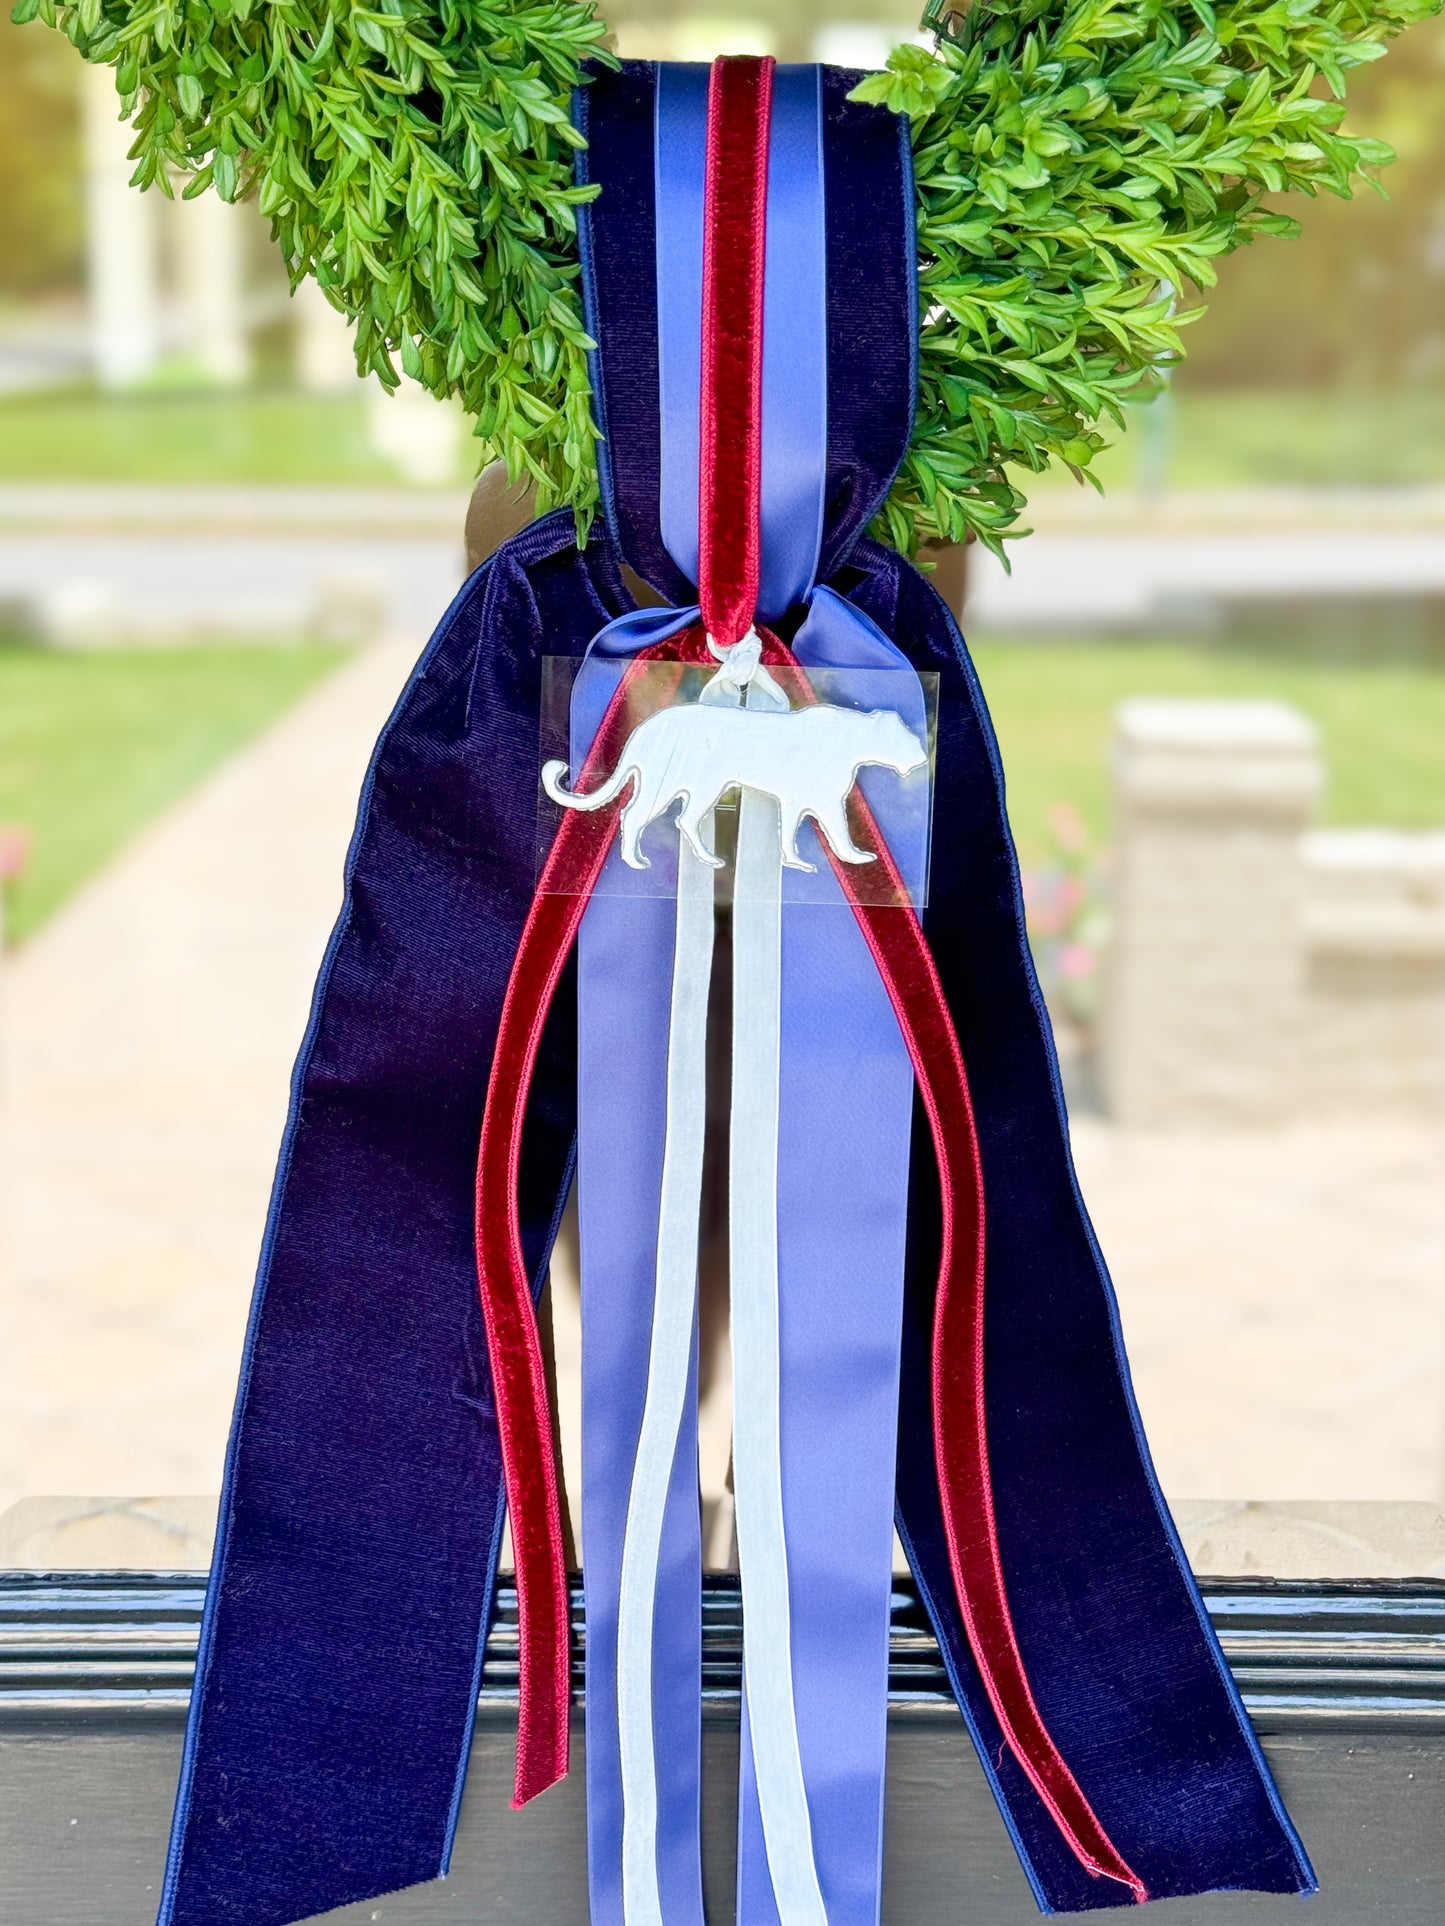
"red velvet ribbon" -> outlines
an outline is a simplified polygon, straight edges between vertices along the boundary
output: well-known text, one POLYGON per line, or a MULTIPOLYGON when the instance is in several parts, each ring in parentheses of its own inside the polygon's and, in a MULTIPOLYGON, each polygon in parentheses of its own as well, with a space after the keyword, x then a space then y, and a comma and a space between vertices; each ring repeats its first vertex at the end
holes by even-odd
MULTIPOLYGON (((519 1734, 513 1805, 519 1807, 566 1775, 569 1765, 570 1613, 557 1475, 546 1378, 535 1310, 521 1240, 517 1185, 526 1105, 540 1040, 555 990, 618 826, 622 800, 598 812, 565 812, 542 872, 522 933, 503 1004, 484 1111, 475 1190, 475 1232, 477 1264, 513 1543, 519 1614, 520 1668, 519 1734)), ((637 677, 647 663, 711 660, 699 631, 691 630, 638 653, 609 704, 581 774, 581 788, 593 787, 612 769, 637 721, 637 677)))
MULTIPOLYGON (((984 1367, 985 1203, 980 1149, 963 1056, 934 959, 893 857, 862 794, 855 788, 848 803, 852 840, 876 859, 866 868, 843 863, 823 844, 839 884, 849 901, 897 1016, 927 1116, 940 1178, 942 1236, 934 1321, 932 1371, 935 1458, 950 1563, 960 1610, 981 1679, 1009 1746, 1079 1861, 1092 1873, 1124 1883, 1138 1902, 1148 1897, 1146 1888, 1111 1841, 1048 1732, 1034 1699, 1009 1608, 995 1521, 988 1449, 984 1367)), ((790 653, 768 635, 762 656, 797 706, 817 700, 809 681, 790 653)))
POLYGON ((716 59, 710 72, 705 189, 700 407, 699 595, 704 627, 720 647, 731 647, 747 633, 756 611, 760 564, 762 346, 767 187, 773 60, 737 57, 716 59))
MULTIPOLYGON (((943 1230, 933 1340, 935 1454, 952 1574, 971 1649, 1005 1739, 1081 1864, 1144 1899, 1148 1892, 1109 1838, 1053 1741, 1034 1699, 1009 1609, 993 1510, 984 1383, 985 1215, 981 1160, 965 1065, 934 961, 895 864, 863 797, 855 791, 849 805, 853 839, 877 859, 867 867, 832 863, 893 1003, 928 1117, 940 1176, 943 1230)), ((565 1775, 568 1762, 570 1627, 557 1476, 542 1354, 519 1232, 517 1177, 527 1092, 547 1011, 626 802, 620 798, 601 811, 566 814, 549 855, 520 943, 502 1013, 483 1125, 476 1192, 477 1256, 514 1544, 520 1623, 520 1712, 514 1805, 521 1805, 565 1775)), ((706 218, 699 588, 705 630, 721 645, 737 641, 754 621, 758 573, 761 300, 771 62, 737 58, 715 62, 710 93, 706 218)), ((645 663, 711 661, 701 627, 639 653, 603 719, 577 786, 587 792, 612 770, 637 717, 628 689, 645 663)), ((798 705, 817 698, 790 650, 764 630, 762 658, 798 705)))

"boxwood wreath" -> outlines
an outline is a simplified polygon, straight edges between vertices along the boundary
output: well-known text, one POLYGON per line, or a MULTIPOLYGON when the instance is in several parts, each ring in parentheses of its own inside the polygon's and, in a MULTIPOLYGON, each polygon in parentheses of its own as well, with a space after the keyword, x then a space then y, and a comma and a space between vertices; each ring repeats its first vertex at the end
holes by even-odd
MULTIPOLYGON (((855 92, 910 116, 916 173, 922 316, 918 416, 910 451, 881 517, 883 536, 905 550, 971 533, 997 550, 1026 506, 1013 475, 1063 463, 1084 478, 1127 398, 1140 398, 1182 354, 1180 333, 1221 256, 1262 234, 1291 235, 1298 224, 1265 199, 1291 190, 1347 196, 1393 157, 1385 144, 1342 131, 1345 78, 1438 0, 976 0, 934 52, 907 45, 855 92)), ((88 60, 114 65, 123 113, 135 123, 136 186, 258 199, 296 281, 310 272, 354 327, 357 364, 393 389, 400 369, 438 396, 460 396, 488 458, 536 481, 539 508, 572 504, 585 533, 598 497, 576 253, 570 92, 589 61, 610 62, 605 26, 587 0, 18 0, 12 18, 58 26, 88 60)))

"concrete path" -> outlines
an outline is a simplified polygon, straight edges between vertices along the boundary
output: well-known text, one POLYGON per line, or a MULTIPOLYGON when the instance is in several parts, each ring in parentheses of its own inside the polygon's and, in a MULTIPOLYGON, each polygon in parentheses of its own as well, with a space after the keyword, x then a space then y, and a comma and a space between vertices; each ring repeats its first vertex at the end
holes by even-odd
POLYGON ((464 521, 471 490, 452 487, 343 487, 300 484, 62 483, 0 481, 0 527, 6 534, 24 531, 76 536, 100 533, 220 534, 235 537, 256 534, 365 534, 373 538, 420 534, 438 537, 457 547, 457 533, 464 521))
POLYGON ((42 634, 67 644, 182 641, 211 637, 266 638, 325 632, 326 610, 340 596, 351 606, 360 601, 389 627, 412 631, 445 608, 465 575, 462 545, 456 535, 302 532, 0 534, 0 611, 8 604, 20 626, 39 625, 42 634))
POLYGON ((251 1282, 286 1103, 289 1070, 306 1020, 309 990, 340 901, 342 865, 369 748, 407 673, 416 645, 382 645, 357 656, 137 842, 0 971, 0 1202, 6 1217, 0 1269, 0 1505, 35 1492, 207 1492, 217 1487, 251 1282))
POLYGON ((1328 526, 1252 533, 1233 528, 1206 532, 1143 528, 1122 531, 1107 526, 1087 534, 1047 528, 1010 549, 1011 573, 986 552, 971 551, 966 627, 977 634, 1157 633, 1210 632, 1211 612, 1222 592, 1234 597, 1347 596, 1438 596, 1445 592, 1445 544, 1438 527, 1337 529, 1328 526))
MULTIPOLYGON (((404 678, 415 646, 386 645, 358 656, 146 835, 4 968, 0 992, 0 1199, 6 1215, 0 1272, 0 1507, 34 1494, 215 1492, 291 1061, 304 1025, 309 991, 339 899, 341 867, 368 749, 404 678)), ((1166 1489, 1175 1498, 1440 1498, 1445 1467, 1445 1130, 1380 1121, 1208 1136, 1136 1136, 1085 1117, 1075 1130, 1082 1181, 1118 1282, 1140 1397, 1166 1489)), ((576 1398, 576 1333, 569 1324, 557 1343, 567 1399, 576 1398)), ((708 1425, 711 1481, 725 1463, 725 1412, 708 1425)), ((576 1478, 575 1426, 567 1424, 569 1476, 576 1478)))
MULTIPOLYGON (((272 526, 225 532, 201 522, 181 532, 150 529, 0 533, 0 609, 8 603, 54 636, 180 638, 212 634, 265 636, 311 632, 339 585, 377 605, 391 625, 413 627, 424 612, 444 607, 463 575, 460 543, 451 535, 373 529, 284 532, 272 526)), ((1043 532, 1014 549, 1010 575, 987 553, 971 552, 967 630, 978 635, 1178 632, 1227 584, 1232 594, 1445 594, 1445 542, 1435 530, 1347 534, 1317 530, 1288 535, 1043 532)))
POLYGON ((353 488, 294 486, 0 483, 0 620, 34 628, 65 645, 303 634, 335 625, 337 600, 353 610, 359 601, 397 633, 421 631, 445 607, 465 573, 461 534, 469 491, 455 488, 353 488))
POLYGON ((1073 1130, 1080 1181, 1115 1280, 1141 1409, 1166 1494, 1181 1498, 1441 1500, 1445 1487, 1445 1124, 1377 1120, 1177 1135, 1120 1132, 1097 1118, 1081 1118, 1073 1130))
MULTIPOLYGON (((397 629, 411 630, 444 605, 460 579, 465 490, 61 484, 0 484, 0 615, 7 603, 54 634, 170 636, 306 631, 340 583, 376 602, 397 629)), ((1124 489, 1104 499, 1056 486, 1039 491, 1026 518, 1038 533, 1010 546, 1011 575, 979 546, 970 550, 967 628, 981 635, 1205 631, 1219 595, 1445 595, 1445 489, 1180 491, 1149 502, 1124 489)))

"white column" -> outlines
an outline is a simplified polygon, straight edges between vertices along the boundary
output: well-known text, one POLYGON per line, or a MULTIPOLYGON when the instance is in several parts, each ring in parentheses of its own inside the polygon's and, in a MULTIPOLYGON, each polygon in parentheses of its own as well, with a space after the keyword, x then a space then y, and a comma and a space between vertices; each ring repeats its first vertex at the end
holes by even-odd
POLYGON ((95 369, 102 386, 119 389, 143 379, 159 360, 161 344, 157 196, 139 194, 128 184, 135 164, 127 155, 135 131, 119 119, 120 105, 112 74, 106 66, 86 66, 83 78, 88 283, 95 369))
POLYGON ((374 448, 392 461, 410 484, 438 486, 457 480, 466 421, 458 402, 438 400, 414 380, 404 377, 396 391, 389 394, 376 379, 366 384, 368 436, 374 448))
POLYGON ((1114 750, 1117 826, 1114 920, 1101 1017, 1101 1071, 1109 1111, 1124 1124, 1265 1122, 1287 1115, 1297 1099, 1305 963, 1302 835, 1321 791, 1322 773, 1315 729, 1301 714, 1278 702, 1140 699, 1120 706, 1114 750))
POLYGON ((313 277, 308 274, 292 294, 296 378, 302 388, 311 393, 345 393, 353 390, 358 380, 351 329, 345 318, 333 307, 313 277))
POLYGON ((249 207, 226 203, 210 189, 192 201, 181 201, 174 206, 177 286, 182 311, 186 354, 210 380, 225 387, 243 384, 251 371, 251 351, 246 313, 245 260, 247 223, 255 217, 249 207))

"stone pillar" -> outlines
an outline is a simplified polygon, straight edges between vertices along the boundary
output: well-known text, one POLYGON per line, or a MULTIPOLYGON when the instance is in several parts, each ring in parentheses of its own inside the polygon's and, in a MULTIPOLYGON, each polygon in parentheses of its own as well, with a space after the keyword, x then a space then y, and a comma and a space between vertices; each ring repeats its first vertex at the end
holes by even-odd
POLYGON ((1411 1111, 1445 1118, 1445 833, 1363 828, 1315 832, 1304 839, 1306 969, 1302 1098, 1312 1114, 1411 1111))
POLYGON ((241 386, 251 373, 251 355, 245 284, 246 225, 255 216, 250 208, 225 202, 210 189, 191 201, 180 201, 174 206, 177 280, 183 316, 187 355, 210 381, 222 386, 241 386))
POLYGON ((1302 836, 1323 785, 1315 728, 1297 711, 1270 701, 1137 700, 1118 711, 1113 761, 1117 817, 1113 931, 1105 975, 1100 1044, 1100 1073, 1110 1113, 1124 1124, 1265 1122, 1290 1113, 1296 1088, 1304 965, 1302 836))
POLYGON ((119 119, 120 103, 109 67, 87 65, 83 75, 87 272, 94 360, 98 381, 106 388, 123 388, 143 379, 159 360, 161 349, 158 208, 155 194, 139 194, 128 185, 135 164, 127 156, 135 131, 119 119))

